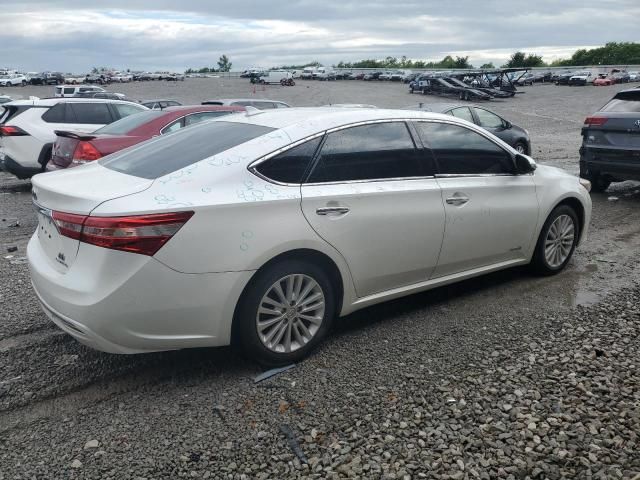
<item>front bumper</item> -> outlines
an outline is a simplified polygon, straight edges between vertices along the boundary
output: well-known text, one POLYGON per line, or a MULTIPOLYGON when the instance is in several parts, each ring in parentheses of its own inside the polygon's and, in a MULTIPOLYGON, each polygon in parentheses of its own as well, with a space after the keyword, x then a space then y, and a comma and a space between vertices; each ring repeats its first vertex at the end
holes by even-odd
POLYGON ((231 326, 235 307, 244 287, 254 272, 238 272, 195 274, 185 274, 173 270, 151 257, 110 250, 80 243, 78 255, 67 271, 62 273, 53 268, 34 233, 27 248, 32 284, 45 312, 56 325, 85 345, 101 351, 124 354, 226 345, 230 344, 231 326))

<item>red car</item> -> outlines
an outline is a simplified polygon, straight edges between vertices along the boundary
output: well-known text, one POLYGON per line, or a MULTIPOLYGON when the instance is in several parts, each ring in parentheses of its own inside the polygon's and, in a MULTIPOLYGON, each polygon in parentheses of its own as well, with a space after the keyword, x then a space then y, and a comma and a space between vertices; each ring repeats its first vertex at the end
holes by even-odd
POLYGON ((593 85, 596 86, 609 86, 615 84, 615 79, 609 76, 606 76, 602 75, 595 79, 594 78, 593 85))
POLYGON ((77 166, 89 162, 160 135, 166 134, 205 120, 245 110, 242 106, 220 106, 200 105, 171 107, 160 110, 150 110, 131 115, 103 127, 92 133, 65 131, 55 131, 57 137, 52 150, 52 156, 46 166, 46 171, 53 171, 77 166))

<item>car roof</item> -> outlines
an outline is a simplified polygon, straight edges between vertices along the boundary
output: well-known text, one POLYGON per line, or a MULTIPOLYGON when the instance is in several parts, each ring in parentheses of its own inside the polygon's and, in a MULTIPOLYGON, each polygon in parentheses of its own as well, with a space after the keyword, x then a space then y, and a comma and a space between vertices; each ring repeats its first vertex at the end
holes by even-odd
POLYGON ((49 98, 30 100, 17 100, 4 105, 19 106, 39 106, 50 107, 62 102, 85 103, 116 103, 141 105, 135 102, 123 100, 95 98, 71 97, 57 97, 53 98, 49 98))
POLYGON ((259 125, 276 129, 283 129, 297 126, 303 130, 310 129, 323 130, 354 123, 389 119, 408 118, 406 117, 419 118, 449 119, 453 117, 436 113, 420 111, 411 111, 398 109, 349 108, 341 107, 299 107, 301 108, 278 109, 263 111, 250 111, 246 114, 235 115, 217 120, 259 125), (319 124, 323 125, 318 129, 319 124))
POLYGON ((185 106, 172 106, 162 109, 162 112, 173 112, 188 113, 192 112, 215 111, 236 111, 241 112, 247 110, 242 106, 211 105, 187 105, 185 106))
POLYGON ((410 107, 407 107, 407 109, 414 110, 425 111, 437 113, 442 113, 458 107, 471 106, 467 104, 445 103, 435 103, 431 104, 427 103, 423 103, 423 104, 410 107))
POLYGON ((160 98, 161 99, 157 99, 145 100, 141 102, 144 104, 150 103, 165 102, 176 102, 178 101, 174 99, 160 98))
POLYGON ((265 98, 222 98, 218 99, 213 99, 205 100, 202 104, 209 102, 216 102, 229 103, 241 101, 246 102, 261 101, 270 102, 274 102, 283 104, 287 104, 285 102, 278 100, 269 99, 265 98))

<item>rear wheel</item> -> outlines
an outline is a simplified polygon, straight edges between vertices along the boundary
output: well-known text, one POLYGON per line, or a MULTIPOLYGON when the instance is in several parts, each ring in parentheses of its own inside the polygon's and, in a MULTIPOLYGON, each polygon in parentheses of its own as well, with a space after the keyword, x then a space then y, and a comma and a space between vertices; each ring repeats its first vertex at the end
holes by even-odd
POLYGON ((544 224, 539 237, 531 264, 532 268, 538 273, 544 275, 552 275, 558 273, 564 269, 570 260, 578 241, 579 235, 579 224, 577 214, 572 208, 567 205, 560 205, 553 210, 544 224))
POLYGON ((234 321, 234 332, 246 354, 263 365, 274 366, 285 365, 303 359, 321 342, 328 332, 335 315, 335 296, 329 277, 323 269, 314 264, 296 260, 288 260, 259 272, 241 298, 234 321))

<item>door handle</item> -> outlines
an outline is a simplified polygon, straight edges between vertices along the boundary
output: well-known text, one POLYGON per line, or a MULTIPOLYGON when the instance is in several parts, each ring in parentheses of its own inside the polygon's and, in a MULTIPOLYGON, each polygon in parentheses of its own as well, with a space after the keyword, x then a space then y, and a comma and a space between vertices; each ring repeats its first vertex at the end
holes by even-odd
POLYGON ((469 197, 463 196, 454 196, 446 199, 446 203, 451 205, 458 206, 466 204, 469 200, 469 197))
POLYGON ((320 207, 316 209, 316 214, 326 216, 326 215, 335 214, 342 215, 347 213, 351 210, 347 207, 333 206, 335 207, 320 207))

